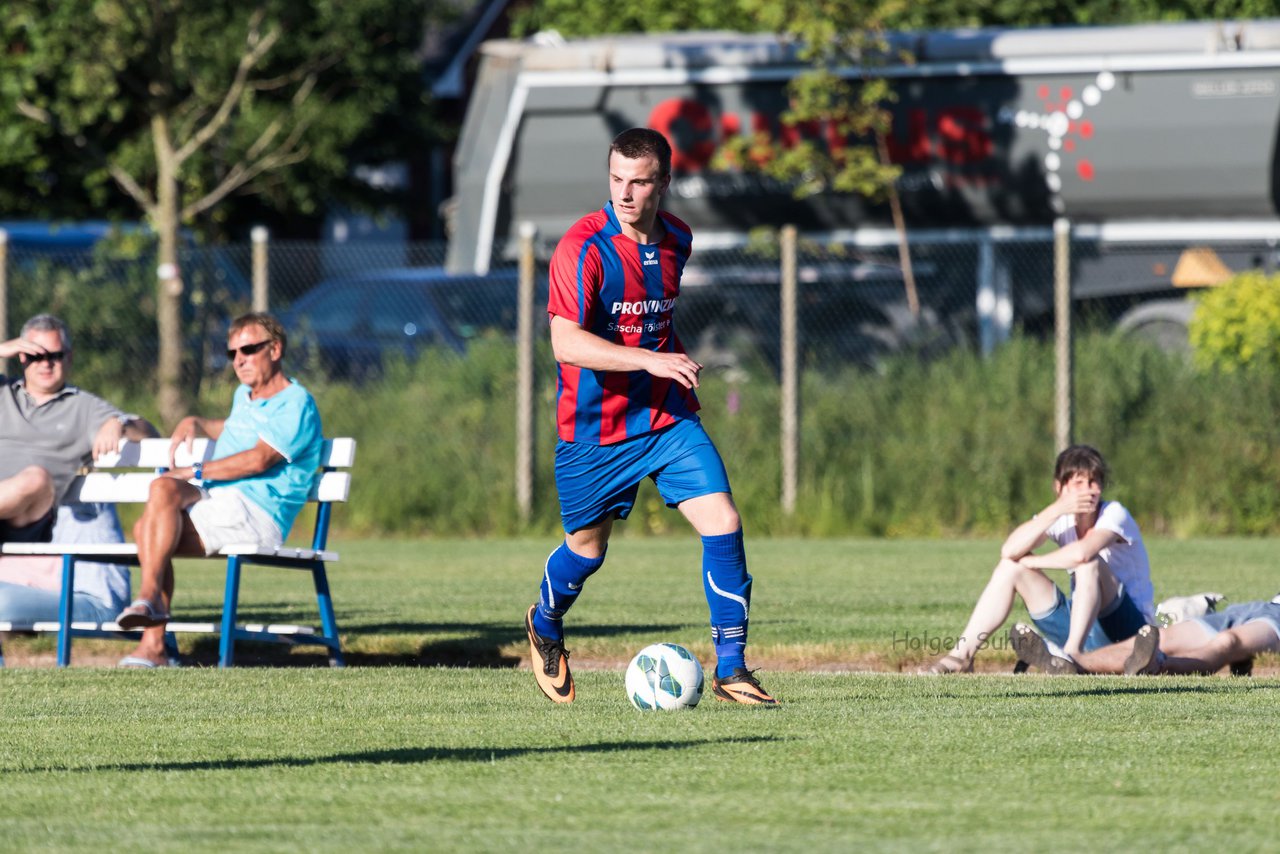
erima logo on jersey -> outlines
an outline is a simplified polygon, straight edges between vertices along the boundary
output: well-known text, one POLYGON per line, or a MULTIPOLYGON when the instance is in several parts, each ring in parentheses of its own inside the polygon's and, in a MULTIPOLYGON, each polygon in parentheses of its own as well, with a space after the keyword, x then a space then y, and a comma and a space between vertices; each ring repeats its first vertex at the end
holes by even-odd
POLYGON ((622 314, 631 314, 635 315, 669 311, 673 309, 676 301, 675 297, 657 300, 623 301, 616 301, 612 303, 611 314, 615 315, 622 314))
POLYGON ((652 252, 646 251, 643 253, 644 257, 642 264, 644 266, 656 265, 659 263, 656 251, 652 252))

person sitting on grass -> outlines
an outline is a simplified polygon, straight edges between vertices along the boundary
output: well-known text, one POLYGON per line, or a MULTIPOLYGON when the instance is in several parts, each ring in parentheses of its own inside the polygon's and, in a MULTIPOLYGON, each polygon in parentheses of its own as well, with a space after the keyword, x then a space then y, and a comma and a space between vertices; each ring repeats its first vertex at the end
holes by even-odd
POLYGON ((1011 533, 1001 548, 1000 558, 964 630, 950 651, 921 672, 935 674, 973 671, 974 657, 1011 614, 1015 595, 1020 596, 1037 628, 1068 657, 1134 636, 1143 625, 1155 621, 1148 556, 1137 524, 1121 503, 1101 500, 1109 471, 1101 453, 1089 445, 1072 445, 1058 455, 1053 477, 1055 501, 1011 533), (1065 570, 1071 575, 1072 595, 1067 599, 1045 570, 1065 570), (1050 538, 1059 548, 1039 555, 1033 552, 1050 538))
POLYGON ((1162 630, 1153 624, 1145 626, 1131 639, 1080 654, 1069 660, 1054 654, 1044 640, 1029 627, 1019 623, 1011 632, 1011 641, 1020 659, 1045 672, 1053 674, 1093 673, 1102 674, 1211 674, 1229 665, 1235 673, 1247 674, 1257 653, 1280 651, 1280 599, 1279 595, 1270 601, 1252 601, 1230 606, 1221 611, 1179 622, 1162 630))

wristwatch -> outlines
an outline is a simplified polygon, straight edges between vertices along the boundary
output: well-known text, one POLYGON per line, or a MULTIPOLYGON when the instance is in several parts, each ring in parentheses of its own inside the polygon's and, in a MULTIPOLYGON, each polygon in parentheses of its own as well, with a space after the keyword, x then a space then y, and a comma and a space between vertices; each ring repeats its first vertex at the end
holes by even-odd
POLYGON ((192 479, 198 487, 203 484, 203 461, 197 461, 192 464, 192 479))

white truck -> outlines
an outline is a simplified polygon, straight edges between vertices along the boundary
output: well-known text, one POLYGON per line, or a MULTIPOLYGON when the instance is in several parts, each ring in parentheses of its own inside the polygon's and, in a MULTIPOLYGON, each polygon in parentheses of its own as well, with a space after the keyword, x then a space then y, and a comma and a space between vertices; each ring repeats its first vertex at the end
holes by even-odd
MULTIPOLYGON (((1280 20, 1029 30, 983 30, 893 35, 891 55, 903 48, 913 60, 877 63, 872 71, 891 79, 896 96, 889 153, 904 170, 898 183, 925 306, 964 329, 1004 332, 1013 317, 1033 327, 1050 311, 1051 252, 1010 249, 1028 241, 1046 246, 1054 218, 1068 217, 1074 225, 1073 296, 1100 304, 1127 325, 1185 323, 1187 313, 1180 289, 1217 283, 1236 270, 1273 267, 1279 230, 1280 20)), ((457 150, 448 265, 452 271, 484 273, 527 221, 550 244, 579 216, 603 204, 605 156, 610 138, 626 127, 645 125, 664 131, 674 146, 673 180, 665 206, 693 226, 696 247, 687 290, 702 303, 703 330, 732 318, 746 329, 770 322, 767 308, 752 316, 740 294, 752 275, 720 250, 740 259, 752 227, 794 224, 811 238, 863 248, 850 262, 806 266, 817 312, 882 318, 889 330, 903 296, 886 209, 854 195, 829 193, 798 200, 786 186, 751 173, 714 169, 713 153, 728 135, 762 130, 785 142, 807 135, 832 146, 845 144, 822 124, 791 130, 780 125, 788 81, 804 70, 793 48, 771 35, 691 33, 565 41, 552 38, 486 42, 457 150)))

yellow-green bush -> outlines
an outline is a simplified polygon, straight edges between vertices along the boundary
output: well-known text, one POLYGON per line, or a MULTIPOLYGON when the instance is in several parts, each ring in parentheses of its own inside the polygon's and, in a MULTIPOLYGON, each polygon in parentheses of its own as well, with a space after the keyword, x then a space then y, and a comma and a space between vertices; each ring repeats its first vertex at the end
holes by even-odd
POLYGON ((1196 364, 1203 369, 1231 372, 1251 368, 1280 369, 1280 276, 1269 276, 1255 271, 1237 275, 1226 283, 1197 295, 1197 307, 1189 328, 1189 336, 1196 364))

